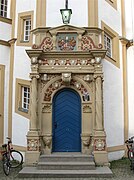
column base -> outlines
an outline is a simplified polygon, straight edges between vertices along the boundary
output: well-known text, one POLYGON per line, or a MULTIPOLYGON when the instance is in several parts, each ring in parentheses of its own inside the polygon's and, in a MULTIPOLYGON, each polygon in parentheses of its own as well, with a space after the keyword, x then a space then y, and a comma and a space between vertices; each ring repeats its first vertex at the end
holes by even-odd
POLYGON ((109 166, 110 164, 108 160, 108 155, 107 151, 94 151, 94 158, 96 165, 98 165, 109 166))
POLYGON ((105 131, 96 131, 95 130, 93 139, 94 143, 94 153, 93 151, 95 160, 96 165, 104 165, 109 166, 108 155, 106 141, 106 135, 105 131))
POLYGON ((27 148, 25 160, 25 165, 35 166, 33 165, 37 164, 40 154, 40 139, 39 132, 37 131, 29 131, 27 135, 27 148))
POLYGON ((27 151, 25 155, 25 164, 23 165, 30 166, 36 166, 38 162, 40 154, 40 152, 27 151))

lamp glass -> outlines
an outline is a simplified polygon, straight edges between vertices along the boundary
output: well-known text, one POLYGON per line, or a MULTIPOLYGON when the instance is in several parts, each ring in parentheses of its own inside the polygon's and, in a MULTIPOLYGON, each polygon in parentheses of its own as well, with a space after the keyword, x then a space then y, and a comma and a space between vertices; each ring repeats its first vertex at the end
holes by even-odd
POLYGON ((72 10, 70 9, 62 9, 60 10, 62 17, 62 19, 64 24, 68 24, 70 21, 71 16, 72 12, 72 10))

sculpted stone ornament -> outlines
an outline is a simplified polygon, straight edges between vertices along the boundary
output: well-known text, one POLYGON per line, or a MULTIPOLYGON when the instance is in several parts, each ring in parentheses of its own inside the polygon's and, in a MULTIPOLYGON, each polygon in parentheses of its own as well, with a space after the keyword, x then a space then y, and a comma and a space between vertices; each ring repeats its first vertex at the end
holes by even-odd
POLYGON ((51 106, 49 105, 44 105, 42 109, 42 113, 51 113, 51 106))
POLYGON ((31 64, 37 64, 38 62, 37 57, 32 57, 31 60, 31 64))
POLYGON ((49 51, 53 50, 53 46, 52 39, 49 37, 45 37, 40 45, 38 45, 34 44, 32 47, 32 49, 42 49, 44 51, 49 51))
POLYGON ((28 151, 38 151, 39 149, 39 140, 37 139, 28 139, 27 147, 28 151))
POLYGON ((101 57, 95 57, 95 61, 97 64, 101 63, 101 57))
POLYGON ((96 46, 91 38, 92 37, 87 36, 89 35, 85 35, 83 36, 81 42, 82 40, 81 46, 81 50, 86 51, 88 51, 92 49, 102 49, 103 45, 102 44, 98 44, 98 46, 96 46))
POLYGON ((62 73, 62 80, 65 85, 69 85, 71 81, 71 73, 62 73))
POLYGON ((83 108, 83 113, 92 113, 92 108, 88 105, 84 105, 83 108))
POLYGON ((86 154, 90 154, 91 152, 90 151, 91 147, 90 147, 92 144, 92 135, 90 134, 83 134, 82 137, 83 149, 83 153, 86 154))
POLYGON ((48 75, 47 74, 43 74, 41 77, 41 80, 44 81, 48 81, 49 79, 48 75))
POLYGON ((43 141, 45 145, 45 148, 47 151, 51 149, 50 148, 52 140, 52 136, 50 135, 46 135, 44 136, 43 137, 43 141))
POLYGON ((34 78, 39 79, 40 77, 40 75, 35 73, 34 75, 34 73, 30 73, 30 76, 29 76, 32 80, 34 78))
POLYGON ((84 77, 84 81, 91 82, 93 81, 93 76, 88 74, 85 76, 84 77))
POLYGON ((105 143, 106 145, 105 140, 101 139, 96 139, 95 142, 95 151, 104 151, 105 149, 105 143))

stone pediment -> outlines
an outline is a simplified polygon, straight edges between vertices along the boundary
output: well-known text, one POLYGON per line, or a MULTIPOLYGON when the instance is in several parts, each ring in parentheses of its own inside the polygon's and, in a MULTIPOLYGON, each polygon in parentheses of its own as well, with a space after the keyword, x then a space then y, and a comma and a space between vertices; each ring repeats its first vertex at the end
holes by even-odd
POLYGON ((65 53, 73 51, 79 51, 84 52, 82 51, 88 52, 92 50, 100 50, 104 48, 100 42, 100 39, 101 33, 100 29, 96 28, 76 27, 77 26, 67 25, 63 25, 61 26, 60 26, 52 28, 38 28, 32 31, 35 36, 35 44, 33 44, 32 49, 44 50, 42 51, 45 52, 56 51, 60 52, 61 51, 65 53))
POLYGON ((50 34, 54 35, 55 34, 56 35, 58 33, 74 33, 81 34, 85 33, 86 29, 85 31, 85 28, 82 28, 70 25, 63 25, 61 26, 60 26, 52 28, 49 29, 50 34))

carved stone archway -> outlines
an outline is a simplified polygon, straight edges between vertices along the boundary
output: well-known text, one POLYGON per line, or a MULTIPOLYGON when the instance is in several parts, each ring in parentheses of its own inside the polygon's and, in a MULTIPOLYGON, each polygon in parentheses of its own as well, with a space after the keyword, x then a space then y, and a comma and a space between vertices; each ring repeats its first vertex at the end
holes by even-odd
POLYGON ((99 37, 101 34, 101 30, 96 28, 80 28, 68 25, 64 25, 56 28, 39 28, 32 31, 35 37, 35 44, 33 45, 31 50, 27 50, 27 53, 31 59, 31 71, 30 75, 32 80, 31 85, 31 123, 27 138, 28 140, 28 150, 26 154, 26 163, 29 164, 35 163, 38 159, 40 153, 51 154, 52 144, 52 99, 54 94, 60 89, 64 87, 73 88, 78 92, 81 97, 82 103, 82 132, 81 136, 82 142, 82 154, 90 154, 93 150, 96 163, 99 164, 104 164, 108 163, 106 144, 106 137, 104 129, 103 117, 102 88, 102 81, 103 77, 101 59, 104 58, 106 51, 99 42, 99 37), (33 154, 35 158, 32 158, 33 154))

